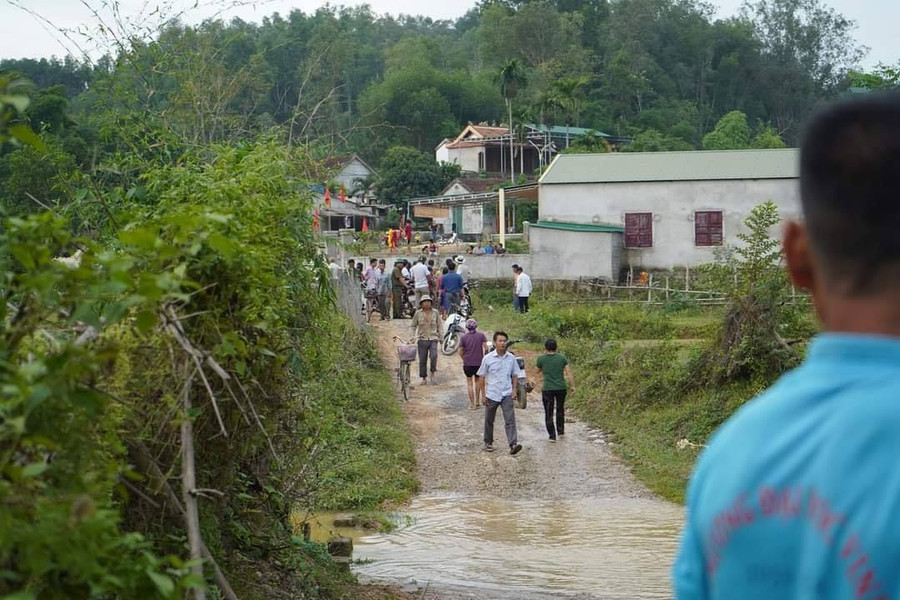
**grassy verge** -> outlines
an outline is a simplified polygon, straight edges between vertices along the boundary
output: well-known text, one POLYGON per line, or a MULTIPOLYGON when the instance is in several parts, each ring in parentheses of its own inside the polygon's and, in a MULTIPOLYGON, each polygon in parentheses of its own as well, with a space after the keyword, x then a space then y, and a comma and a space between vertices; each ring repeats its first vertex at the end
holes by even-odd
MULTIPOLYGON (((391 508, 406 502, 417 490, 414 449, 411 436, 405 416, 394 396, 394 390, 388 373, 379 365, 364 364, 349 366, 342 374, 343 393, 332 393, 333 401, 327 401, 324 407, 320 440, 330 449, 321 466, 320 487, 315 497, 314 508, 318 510, 343 510, 372 511, 391 508)), ((329 387, 339 387, 333 381, 329 387)))

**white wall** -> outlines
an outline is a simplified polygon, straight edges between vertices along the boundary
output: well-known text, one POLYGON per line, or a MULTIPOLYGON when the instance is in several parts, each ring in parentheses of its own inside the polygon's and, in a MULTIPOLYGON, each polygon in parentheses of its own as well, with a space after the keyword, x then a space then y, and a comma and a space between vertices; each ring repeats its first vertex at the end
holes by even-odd
MULTIPOLYGON (((694 244, 694 211, 719 210, 723 211, 723 236, 725 245, 739 245, 737 234, 746 230, 742 222, 754 206, 772 200, 779 208, 782 218, 798 218, 800 214, 799 183, 796 179, 739 180, 574 184, 544 184, 540 186, 539 219, 587 223, 600 222, 624 225, 625 212, 653 212, 653 248, 627 249, 623 254, 624 265, 656 269, 668 269, 681 266, 693 266, 713 261, 715 247, 699 247, 694 244)), ((781 225, 772 230, 772 235, 781 238, 781 225)), ((569 243, 561 242, 560 251, 569 243)))
POLYGON ((478 255, 465 254, 465 263, 469 269, 469 276, 474 279, 499 280, 512 279, 512 264, 518 264, 535 280, 577 280, 582 277, 617 280, 620 265, 618 249, 622 243, 622 233, 571 232, 539 228, 530 228, 530 254, 478 255))
POLYGON ((358 178, 363 178, 372 173, 362 162, 355 158, 347 163, 335 177, 334 181, 344 186, 346 192, 348 196, 356 185, 355 180, 358 178))
POLYGON ((618 276, 620 255, 616 250, 621 246, 623 237, 622 233, 604 232, 576 232, 534 227, 530 227, 529 232, 530 251, 532 258, 531 267, 534 272, 533 277, 537 279, 560 280, 576 280, 581 277, 617 280, 618 276))
POLYGON ((463 234, 474 234, 481 235, 483 227, 483 206, 464 206, 462 212, 462 225, 460 231, 463 234))
POLYGON ((436 157, 439 162, 442 160, 453 163, 459 164, 463 171, 478 172, 479 170, 478 153, 484 151, 483 146, 466 146, 466 147, 447 149, 447 158, 443 159, 436 157))

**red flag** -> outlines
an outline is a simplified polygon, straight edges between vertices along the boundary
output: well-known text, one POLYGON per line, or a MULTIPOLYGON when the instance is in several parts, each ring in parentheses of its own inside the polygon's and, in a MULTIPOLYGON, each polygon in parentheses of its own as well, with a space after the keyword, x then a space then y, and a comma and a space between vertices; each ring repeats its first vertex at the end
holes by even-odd
POLYGON ((345 190, 343 186, 341 186, 339 192, 339 200, 342 202, 346 202, 346 195, 345 190))
POLYGON ((325 207, 330 209, 331 207, 331 202, 330 191, 328 187, 326 187, 325 190, 324 203, 325 207))
POLYGON ((367 218, 364 218, 362 226, 362 231, 368 231, 369 229, 367 221, 367 218))
POLYGON ((320 226, 320 213, 318 208, 317 207, 314 211, 313 218, 313 226, 314 230, 318 230, 320 226))

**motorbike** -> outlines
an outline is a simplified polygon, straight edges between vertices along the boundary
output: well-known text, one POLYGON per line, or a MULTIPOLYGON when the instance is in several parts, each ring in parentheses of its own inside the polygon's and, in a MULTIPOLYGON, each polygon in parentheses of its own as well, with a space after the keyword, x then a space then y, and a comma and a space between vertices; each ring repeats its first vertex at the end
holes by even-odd
POLYGON ((444 329, 441 341, 440 349, 443 354, 448 356, 454 354, 459 348, 461 337, 466 331, 465 325, 470 316, 475 312, 467 296, 462 298, 459 306, 456 311, 448 315, 444 323, 444 329))
POLYGON ((412 283, 409 283, 403 292, 403 301, 401 309, 401 314, 405 317, 412 318, 418 308, 416 305, 416 298, 415 289, 412 283))
MULTIPOLYGON (((527 371, 526 378, 517 379, 517 384, 515 392, 515 402, 516 408, 523 409, 527 409, 527 395, 535 388, 535 383, 527 380, 527 371)), ((510 349, 515 345, 523 340, 509 340, 507 343, 507 351, 515 357, 520 368, 525 372, 525 361, 523 357, 516 356, 510 349)), ((489 352, 494 350, 493 342, 489 340, 487 344, 489 352)))

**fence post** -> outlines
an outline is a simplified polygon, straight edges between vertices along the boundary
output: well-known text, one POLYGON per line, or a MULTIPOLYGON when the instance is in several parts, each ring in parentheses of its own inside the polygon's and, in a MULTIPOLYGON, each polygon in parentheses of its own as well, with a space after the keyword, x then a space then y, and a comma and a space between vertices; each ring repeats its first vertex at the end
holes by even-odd
POLYGON ((665 297, 667 303, 669 300, 669 277, 667 276, 665 280, 665 297))
POLYGON ((690 291, 690 270, 689 266, 685 266, 685 291, 690 291))
POLYGON ((652 272, 649 276, 648 283, 648 301, 647 299, 648 304, 652 303, 652 295, 653 281, 653 277, 652 272))

